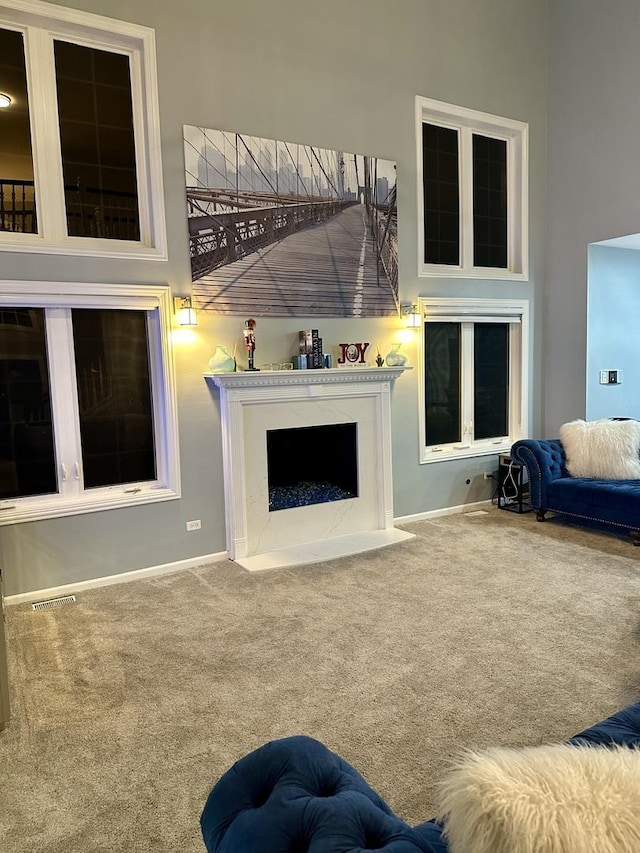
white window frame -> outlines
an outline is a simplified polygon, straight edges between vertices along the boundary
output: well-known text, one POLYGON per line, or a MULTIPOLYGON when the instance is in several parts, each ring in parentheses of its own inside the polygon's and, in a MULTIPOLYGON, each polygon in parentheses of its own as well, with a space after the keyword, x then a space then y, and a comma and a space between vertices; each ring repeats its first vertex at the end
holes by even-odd
POLYGON ((505 118, 416 95, 415 103, 416 125, 418 222, 418 276, 429 276, 502 280, 528 280, 528 123, 505 118), (430 264, 425 262, 422 127, 425 122, 458 131, 460 218, 460 265, 430 264), (506 141, 507 145, 507 268, 475 267, 473 261, 473 198, 472 133, 506 141))
POLYGON ((55 459, 59 491, 54 494, 31 496, 0 501, 0 525, 87 513, 180 498, 179 453, 175 380, 171 344, 171 298, 169 285, 114 285, 79 283, 4 281, 0 298, 1 307, 43 308, 47 310, 47 348, 52 399, 52 414, 55 439, 55 459), (80 433, 72 337, 67 332, 70 308, 136 309, 147 312, 157 474, 156 480, 86 489, 82 485, 80 433))
MULTIPOLYGON (((529 375, 529 301, 520 299, 420 298, 418 303, 423 322, 419 348, 420 378, 419 410, 420 414, 420 463, 424 464, 464 458, 477 457, 508 452, 516 440, 526 437, 529 429, 528 379, 529 375), (431 321, 459 323, 489 322, 489 320, 510 323, 509 350, 509 435, 475 441, 464 434, 460 442, 430 446, 426 446, 425 339, 425 327, 431 321)), ((461 391, 463 399, 462 419, 464 423, 464 400, 469 406, 473 399, 473 357, 467 345, 461 364, 461 391)))
POLYGON ((0 232, 0 250, 98 257, 118 257, 167 261, 167 248, 163 185, 156 62, 155 35, 152 29, 35 0, 0 0, 0 27, 20 31, 24 36, 32 151, 39 234, 0 232), (92 48, 129 56, 130 66, 136 162, 140 241, 68 236, 59 127, 54 55, 54 40, 62 40, 92 48))

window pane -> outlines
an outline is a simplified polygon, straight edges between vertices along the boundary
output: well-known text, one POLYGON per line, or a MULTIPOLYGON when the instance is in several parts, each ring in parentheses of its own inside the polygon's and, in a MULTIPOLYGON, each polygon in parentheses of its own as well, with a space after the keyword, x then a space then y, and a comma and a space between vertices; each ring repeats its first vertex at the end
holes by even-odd
POLYGON ((458 157, 458 131, 423 122, 424 229, 425 245, 425 263, 458 265, 460 241, 459 232, 459 180, 458 157))
POLYGON ((133 240, 140 240, 133 119, 129 60, 127 56, 80 46, 66 42, 55 41, 56 78, 68 233, 72 236, 133 240))
POLYGON ((43 309, 15 308, 2 308, 0 312, 0 499, 57 493, 56 468, 49 388, 49 378, 43 309))
POLYGON ((461 353, 461 325, 456 323, 436 323, 425 323, 426 442, 427 446, 456 442, 461 440, 461 353))
POLYGON ((473 183, 474 239, 474 266, 480 267, 507 268, 507 142, 473 134, 473 183))
POLYGON ((0 111, 0 231, 28 233, 37 233, 33 161, 32 154, 23 34, 0 28, 0 92, 11 97, 11 104, 0 111))
POLYGON ((508 407, 509 384, 509 326, 505 323, 476 323, 474 327, 474 436, 476 440, 505 436, 509 435, 508 407))
POLYGON ((154 431, 146 316, 144 311, 73 309, 72 314, 84 481, 85 488, 122 484, 156 479, 154 431))

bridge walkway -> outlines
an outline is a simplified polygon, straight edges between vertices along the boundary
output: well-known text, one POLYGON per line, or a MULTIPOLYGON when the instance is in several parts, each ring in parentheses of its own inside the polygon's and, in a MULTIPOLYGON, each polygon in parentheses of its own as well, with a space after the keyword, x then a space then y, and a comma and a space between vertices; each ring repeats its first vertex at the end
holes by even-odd
POLYGON ((375 244, 366 225, 364 205, 353 205, 325 222, 313 225, 203 276, 193 283, 194 304, 199 308, 214 310, 218 313, 253 316, 317 316, 333 317, 394 315, 397 311, 391 287, 383 269, 378 265, 375 244))

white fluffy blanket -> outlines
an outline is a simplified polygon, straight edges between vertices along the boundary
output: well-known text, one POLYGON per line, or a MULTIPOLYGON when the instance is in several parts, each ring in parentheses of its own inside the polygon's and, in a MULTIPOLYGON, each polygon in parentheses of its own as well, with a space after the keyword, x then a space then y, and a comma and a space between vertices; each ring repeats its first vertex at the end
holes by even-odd
POLYGON ((640 750, 620 747, 579 747, 562 744, 522 749, 499 748, 467 753, 449 773, 441 787, 439 813, 445 822, 445 834, 449 841, 451 853, 640 853, 640 750))

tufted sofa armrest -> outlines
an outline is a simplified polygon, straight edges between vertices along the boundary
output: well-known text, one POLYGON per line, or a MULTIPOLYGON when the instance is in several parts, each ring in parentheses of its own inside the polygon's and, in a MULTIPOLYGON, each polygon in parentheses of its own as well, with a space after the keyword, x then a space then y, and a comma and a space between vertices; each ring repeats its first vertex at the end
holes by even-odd
POLYGON ((295 736, 268 743, 238 761, 224 774, 211 791, 201 817, 201 827, 206 848, 211 853, 358 853, 364 850, 377 850, 386 853, 435 853, 436 849, 422 835, 399 818, 354 768, 318 741, 306 736, 295 736))
POLYGON ((604 720, 574 736, 569 742, 578 745, 609 745, 614 744, 626 746, 633 748, 640 748, 640 701, 627 707, 604 720))
POLYGON ((511 449, 511 458, 527 468, 530 486, 530 498, 532 506, 538 508, 548 508, 546 489, 549 483, 556 479, 569 476, 566 467, 566 456, 562 445, 559 439, 536 440, 530 439, 525 439, 515 442, 511 449))

